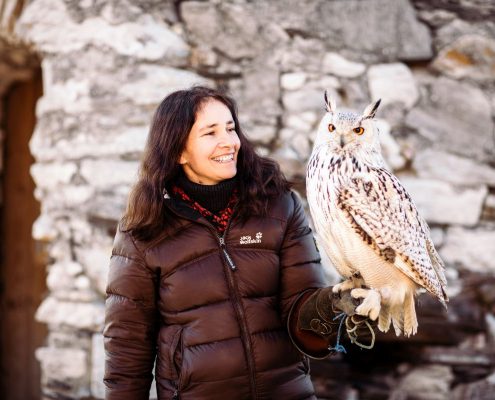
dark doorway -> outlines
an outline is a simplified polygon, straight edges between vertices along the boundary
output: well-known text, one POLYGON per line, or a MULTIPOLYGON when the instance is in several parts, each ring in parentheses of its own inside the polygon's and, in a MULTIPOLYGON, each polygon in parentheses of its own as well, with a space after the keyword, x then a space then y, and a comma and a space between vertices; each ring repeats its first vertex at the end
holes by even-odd
POLYGON ((46 290, 46 275, 44 262, 31 233, 33 223, 40 213, 40 206, 33 195, 35 186, 30 174, 30 167, 34 161, 28 146, 36 122, 35 111, 36 102, 42 94, 42 83, 41 70, 35 70, 32 80, 14 83, 3 98, 3 116, 1 123, 4 134, 3 149, 3 164, 1 182, 0 220, 1 224, 0 239, 1 243, 0 266, 0 398, 6 400, 32 400, 40 398, 40 368, 34 354, 36 349, 42 345, 46 335, 46 326, 35 321, 34 316, 46 290))

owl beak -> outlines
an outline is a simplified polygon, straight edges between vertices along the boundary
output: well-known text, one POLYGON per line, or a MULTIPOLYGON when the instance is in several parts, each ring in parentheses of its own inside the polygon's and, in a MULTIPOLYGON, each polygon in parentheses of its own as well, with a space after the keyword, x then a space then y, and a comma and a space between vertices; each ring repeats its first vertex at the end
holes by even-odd
POLYGON ((341 134, 340 139, 340 145, 342 149, 347 143, 343 134, 342 136, 341 134))

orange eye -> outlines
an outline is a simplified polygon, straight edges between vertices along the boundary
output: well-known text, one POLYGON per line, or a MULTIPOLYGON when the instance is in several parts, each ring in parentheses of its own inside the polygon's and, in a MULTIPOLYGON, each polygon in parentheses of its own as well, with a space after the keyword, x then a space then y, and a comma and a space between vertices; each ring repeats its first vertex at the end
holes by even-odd
POLYGON ((333 124, 329 124, 328 126, 328 130, 331 132, 335 131, 336 128, 335 127, 333 124))
POLYGON ((356 134, 361 135, 364 133, 364 128, 362 127, 356 127, 358 128, 354 128, 353 130, 356 134))

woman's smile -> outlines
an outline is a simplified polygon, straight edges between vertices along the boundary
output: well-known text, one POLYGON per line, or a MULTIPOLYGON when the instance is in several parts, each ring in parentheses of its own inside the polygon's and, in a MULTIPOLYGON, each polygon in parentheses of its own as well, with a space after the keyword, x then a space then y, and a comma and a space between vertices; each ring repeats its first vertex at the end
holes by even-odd
POLYGON ((234 177, 237 173, 237 157, 240 147, 240 142, 232 115, 228 107, 218 100, 208 100, 197 113, 194 124, 190 131, 184 150, 180 158, 180 163, 188 179, 193 182, 205 185, 214 185, 224 180, 234 177))
POLYGON ((228 163, 234 161, 234 153, 230 153, 232 154, 223 155, 216 157, 212 158, 213 161, 220 163, 228 163))

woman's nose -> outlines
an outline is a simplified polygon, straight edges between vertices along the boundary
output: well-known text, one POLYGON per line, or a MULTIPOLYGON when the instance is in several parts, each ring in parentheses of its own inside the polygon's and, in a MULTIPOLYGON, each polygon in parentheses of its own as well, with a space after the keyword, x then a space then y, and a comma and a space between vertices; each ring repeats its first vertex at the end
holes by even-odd
POLYGON ((233 147, 235 143, 234 140, 234 139, 228 130, 224 131, 220 138, 220 140, 219 145, 223 147, 233 147))

